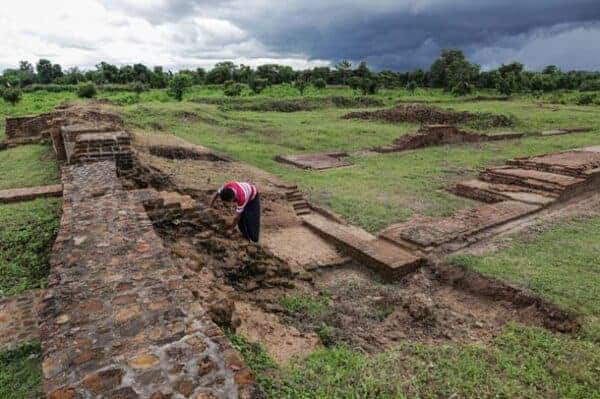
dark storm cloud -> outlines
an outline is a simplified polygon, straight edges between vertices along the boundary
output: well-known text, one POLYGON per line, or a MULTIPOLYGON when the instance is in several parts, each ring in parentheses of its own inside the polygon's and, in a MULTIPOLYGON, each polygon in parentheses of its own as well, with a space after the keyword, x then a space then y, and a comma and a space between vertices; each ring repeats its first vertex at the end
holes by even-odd
MULTIPOLYGON (((292 0, 279 2, 260 0, 232 1, 212 1, 187 0, 138 2, 131 0, 104 1, 106 7, 117 7, 146 18, 153 23, 176 23, 193 15, 225 19, 241 28, 271 51, 281 54, 303 54, 310 58, 335 61, 345 58, 353 60, 367 60, 372 65, 380 68, 409 69, 428 66, 443 47, 460 47, 470 55, 478 54, 481 64, 506 61, 493 59, 492 48, 508 57, 512 51, 524 47, 535 38, 556 36, 600 21, 600 0, 436 0, 390 1, 292 0)), ((526 64, 535 64, 534 60, 523 59, 526 64)), ((590 34, 599 34, 597 26, 590 34)), ((600 65, 588 65, 589 68, 599 68, 600 65)), ((586 62, 600 62, 600 58, 586 62)))

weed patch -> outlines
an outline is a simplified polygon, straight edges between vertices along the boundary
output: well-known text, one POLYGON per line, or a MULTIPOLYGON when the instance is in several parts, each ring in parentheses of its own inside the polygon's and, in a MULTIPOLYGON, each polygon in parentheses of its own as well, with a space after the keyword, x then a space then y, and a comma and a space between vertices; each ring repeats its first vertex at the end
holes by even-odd
POLYGON ((41 348, 38 343, 27 343, 13 350, 0 352, 0 399, 28 399, 36 397, 42 397, 41 389, 42 373, 40 364, 41 348))
POLYGON ((0 205, 0 297, 19 293, 27 289, 40 287, 44 286, 48 270, 48 262, 49 250, 58 231, 60 220, 61 201, 57 199, 39 199, 32 201, 14 204, 0 205))

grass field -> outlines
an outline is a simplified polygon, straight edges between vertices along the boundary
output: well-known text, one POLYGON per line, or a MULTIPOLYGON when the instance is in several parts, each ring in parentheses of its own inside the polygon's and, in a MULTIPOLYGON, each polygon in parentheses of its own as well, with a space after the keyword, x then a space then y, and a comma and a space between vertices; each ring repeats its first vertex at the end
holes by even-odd
MULTIPOLYGON (((376 97, 388 107, 399 102, 422 101, 450 109, 507 114, 516 120, 515 131, 527 131, 565 127, 593 127, 593 131, 580 134, 468 145, 446 146, 407 152, 353 157, 351 167, 318 172, 300 170, 274 162, 275 155, 340 149, 351 150, 390 143, 394 138, 417 129, 417 125, 345 120, 340 117, 352 109, 330 108, 294 113, 237 111, 221 105, 202 103, 203 99, 221 97, 220 89, 203 87, 192 90, 180 104, 169 99, 164 91, 148 91, 138 97, 130 93, 100 93, 118 103, 129 127, 150 130, 158 134, 174 134, 186 140, 206 146, 252 164, 298 184, 317 203, 325 205, 372 232, 417 213, 441 217, 472 204, 443 191, 453 181, 476 174, 478 170, 514 157, 600 144, 600 116, 599 107, 549 103, 549 95, 540 100, 521 96, 509 101, 473 101, 432 90, 419 90, 413 96, 403 90, 382 90, 376 97)), ((277 366, 258 345, 249 344, 243 337, 232 335, 233 344, 240 350, 272 398, 360 398, 447 397, 600 398, 600 218, 562 222, 533 237, 515 237, 513 245, 490 255, 454 257, 451 262, 528 288, 578 315, 584 328, 576 335, 564 335, 512 323, 490 345, 428 345, 400 341, 396 349, 376 355, 367 355, 349 347, 329 346, 285 367, 277 366)), ((0 295, 11 294, 44 284, 44 244, 58 227, 59 201, 40 200, 21 204, 0 206, 0 234, 2 254, 0 261, 0 295)), ((56 182, 56 165, 45 156, 46 147, 30 146, 0 152, 1 188, 56 182)), ((0 398, 24 397, 38 389, 39 371, 35 355, 39 351, 35 345, 13 352, 0 354, 0 398)), ((62 101, 73 99, 72 93, 25 93, 23 102, 14 107, 0 103, 0 128, 4 117, 46 111, 62 101)), ((254 98, 294 98, 299 95, 289 87, 272 87, 254 98)), ((355 94, 346 88, 310 89, 305 97, 348 96, 355 94)), ((283 306, 315 313, 321 304, 306 303, 300 298, 287 298, 283 306)))

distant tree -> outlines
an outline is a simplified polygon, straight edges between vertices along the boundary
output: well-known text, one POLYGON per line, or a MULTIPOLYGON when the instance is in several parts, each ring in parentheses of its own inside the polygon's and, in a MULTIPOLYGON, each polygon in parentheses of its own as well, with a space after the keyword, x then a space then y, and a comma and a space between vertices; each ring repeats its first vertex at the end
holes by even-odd
POLYGON ((375 79, 369 78, 360 78, 359 88, 361 91, 363 95, 376 94, 379 88, 379 84, 375 79))
POLYGON ((192 79, 189 75, 185 74, 180 74, 178 73, 171 78, 169 85, 168 94, 174 98, 178 101, 182 101, 184 93, 192 86, 192 79))
POLYGON ((116 66, 103 61, 96 65, 96 69, 101 77, 103 83, 121 83, 132 82, 133 72, 131 68, 122 67, 121 70, 116 66), (127 77, 124 72, 128 69, 132 71, 127 77))
POLYGON ((307 88, 308 84, 308 80, 306 76, 299 76, 294 82, 293 86, 298 90, 301 96, 303 96, 306 88, 307 88))
POLYGON ((348 80, 351 76, 352 70, 351 72, 352 66, 352 65, 350 61, 344 59, 344 60, 340 61, 335 67, 337 74, 339 78, 339 83, 346 85, 348 80))
POLYGON ((53 78, 53 73, 52 64, 49 60, 45 59, 40 59, 36 65, 36 69, 39 83, 46 84, 51 83, 53 78))
POLYGON ((167 87, 169 79, 168 78, 168 74, 163 71, 163 67, 161 66, 155 66, 152 73, 151 77, 150 84, 152 88, 157 88, 159 89, 167 87))
POLYGON ((406 86, 406 90, 410 92, 412 94, 414 94, 418 87, 417 82, 413 80, 409 82, 408 82, 406 86))
POLYGON ((499 78, 496 84, 496 88, 501 94, 509 96, 510 95, 515 91, 516 81, 515 83, 515 78, 513 74, 509 74, 508 76, 502 77, 499 78))
POLYGON ((353 73, 354 76, 361 78, 368 78, 371 76, 371 72, 368 67, 368 65, 366 61, 361 61, 358 66, 356 70, 353 73))
POLYGON ((11 88, 7 88, 2 91, 2 96, 3 100, 9 103, 14 106, 19 102, 20 102, 22 97, 22 93, 21 89, 9 87, 11 88))
POLYGON ((223 91, 226 96, 231 97, 236 97, 241 95, 243 89, 243 85, 232 80, 225 82, 223 91))
POLYGON ((78 97, 83 98, 92 98, 97 94, 97 90, 95 84, 91 82, 86 82, 84 83, 80 83, 78 87, 77 92, 78 97))
POLYGON ((260 94, 268 85, 268 80, 266 79, 252 76, 249 81, 248 84, 251 90, 256 94, 260 94))
POLYGON ((233 80, 236 82, 245 83, 249 83, 252 78, 253 78, 254 74, 254 73, 251 67, 241 64, 240 66, 233 71, 233 80))
POLYGON ((517 62, 513 62, 509 64, 502 64, 498 69, 499 74, 503 77, 505 77, 510 74, 512 74, 516 76, 520 75, 524 70, 524 65, 521 63, 517 62))
POLYGON ((456 96, 464 96, 470 94, 473 90, 473 88, 471 84, 465 81, 461 81, 456 84, 452 89, 452 93, 456 96))
POLYGON ((196 69, 195 83, 194 81, 194 83, 198 85, 204 84, 206 79, 206 70, 203 68, 200 67, 196 69))
POLYGON ((207 74, 206 79, 206 83, 211 84, 222 84, 233 79, 233 72, 235 69, 235 65, 229 61, 217 63, 207 74))
POLYGON ((141 82, 133 82, 130 87, 133 92, 139 97, 141 93, 147 90, 147 89, 146 85, 141 82))
POLYGON ((430 78, 433 86, 443 88, 446 90, 450 90, 460 82, 473 83, 477 80, 479 73, 479 66, 468 61, 461 50, 457 49, 443 49, 440 57, 432 64, 430 71, 430 78))
POLYGON ((312 81, 313 86, 318 89, 325 89, 327 85, 325 79, 321 78, 317 78, 312 81))
POLYGON ((542 72, 543 74, 550 75, 560 73, 560 72, 559 68, 555 65, 549 65, 545 67, 542 72))
POLYGON ((77 84, 85 79, 83 75, 77 67, 73 67, 69 69, 68 69, 65 74, 65 83, 68 84, 77 84))
POLYGON ((347 82, 349 87, 354 90, 356 90, 360 89, 362 81, 362 79, 358 77, 354 76, 354 77, 349 78, 347 82))

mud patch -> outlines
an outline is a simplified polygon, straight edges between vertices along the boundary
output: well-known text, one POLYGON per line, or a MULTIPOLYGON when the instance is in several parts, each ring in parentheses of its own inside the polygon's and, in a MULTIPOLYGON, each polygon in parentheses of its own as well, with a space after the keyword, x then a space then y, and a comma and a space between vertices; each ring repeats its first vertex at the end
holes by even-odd
POLYGON ((303 154, 299 155, 281 155, 276 157, 275 160, 279 162, 295 166, 302 169, 322 170, 350 166, 350 163, 343 159, 349 155, 345 152, 328 152, 326 153, 303 154))
POLYGON ((470 113, 465 111, 461 112, 432 107, 422 104, 407 104, 388 109, 373 111, 368 111, 352 112, 345 115, 343 119, 351 119, 372 120, 393 123, 446 124, 454 125, 461 124, 466 124, 474 128, 483 129, 497 127, 509 127, 514 125, 514 121, 509 117, 504 115, 487 113, 470 113))
POLYGON ((214 162, 219 161, 227 162, 230 161, 226 158, 207 151, 205 152, 196 150, 192 148, 175 146, 151 146, 147 148, 152 155, 169 159, 186 159, 205 160, 214 162))
POLYGON ((343 343, 360 347, 370 352, 377 352, 392 347, 398 342, 405 339, 429 343, 460 342, 488 342, 498 335, 509 321, 517 321, 525 324, 543 326, 554 331, 573 332, 580 328, 574 318, 540 299, 521 290, 490 279, 445 266, 422 269, 397 284, 385 284, 379 281, 376 276, 356 264, 344 267, 328 269, 316 274, 312 291, 306 289, 303 295, 311 301, 326 301, 327 305, 322 307, 306 307, 300 311, 287 313, 287 320, 302 331, 317 331, 324 343, 331 345, 343 343))

